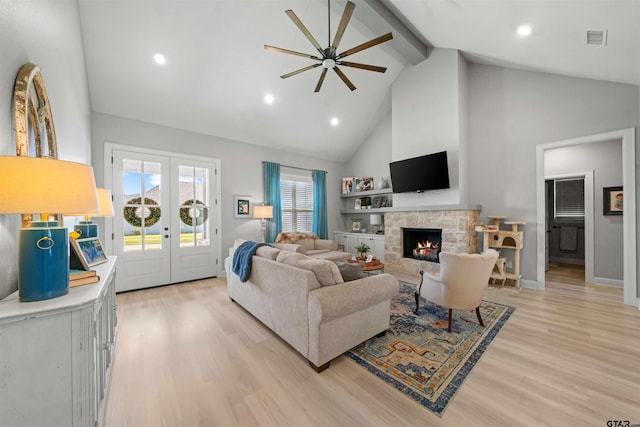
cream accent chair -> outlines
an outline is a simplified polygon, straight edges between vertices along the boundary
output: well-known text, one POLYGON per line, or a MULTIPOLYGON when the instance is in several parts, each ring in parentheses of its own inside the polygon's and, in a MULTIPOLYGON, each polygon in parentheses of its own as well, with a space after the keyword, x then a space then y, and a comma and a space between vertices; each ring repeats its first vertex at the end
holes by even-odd
POLYGON ((475 310, 480 325, 484 327, 479 308, 485 290, 488 286, 490 275, 499 256, 497 251, 490 249, 481 254, 462 254, 442 252, 439 254, 440 264, 440 273, 439 277, 420 271, 422 278, 415 293, 416 309, 414 314, 418 314, 420 296, 431 302, 448 308, 448 332, 451 332, 452 316, 452 310, 475 310))

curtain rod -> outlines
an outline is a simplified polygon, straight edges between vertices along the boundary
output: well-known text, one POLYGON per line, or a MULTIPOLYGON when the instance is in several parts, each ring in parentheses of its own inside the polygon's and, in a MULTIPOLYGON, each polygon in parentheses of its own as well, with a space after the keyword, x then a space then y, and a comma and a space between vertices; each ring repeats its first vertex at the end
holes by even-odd
MULTIPOLYGON (((312 171, 315 169, 311 169, 299 167, 287 165, 279 164, 279 166, 288 168, 301 170, 308 171, 312 171)), ((261 162, 263 163, 263 164, 267 162, 265 161, 261 162)), ((327 171, 322 171, 325 172, 327 171)))

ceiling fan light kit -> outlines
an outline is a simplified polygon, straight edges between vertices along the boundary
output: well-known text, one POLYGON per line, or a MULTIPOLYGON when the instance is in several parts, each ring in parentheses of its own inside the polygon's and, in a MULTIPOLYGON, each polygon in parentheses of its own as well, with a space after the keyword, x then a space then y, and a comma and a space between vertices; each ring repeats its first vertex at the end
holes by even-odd
MULTIPOLYGON (((318 82, 315 88, 314 92, 319 92, 323 83, 328 69, 333 69, 340 78, 351 91, 356 90, 355 86, 340 69, 338 66, 342 66, 360 69, 382 73, 386 72, 386 67, 376 66, 345 61, 341 59, 348 56, 393 39, 392 33, 388 33, 361 44, 338 54, 337 53, 337 48, 343 36, 355 8, 355 4, 348 0, 345 7, 332 44, 329 38, 329 46, 323 49, 295 13, 290 9, 285 12, 321 55, 316 56, 268 45, 264 45, 264 49, 308 58, 319 62, 317 63, 279 76, 284 79, 321 66, 323 68, 318 82)), ((328 34, 328 38, 331 34, 330 25, 330 0, 328 2, 328 13, 329 17, 328 24, 329 29, 328 34)))

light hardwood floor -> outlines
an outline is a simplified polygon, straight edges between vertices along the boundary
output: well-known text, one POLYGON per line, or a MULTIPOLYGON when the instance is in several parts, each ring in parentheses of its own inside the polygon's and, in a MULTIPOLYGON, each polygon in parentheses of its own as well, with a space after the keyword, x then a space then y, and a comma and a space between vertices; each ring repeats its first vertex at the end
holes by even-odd
POLYGON ((337 358, 328 370, 317 375, 300 355, 227 297, 225 280, 221 278, 198 281, 117 295, 118 311, 117 344, 106 405, 104 425, 108 427, 143 426, 585 426, 606 426, 608 420, 627 420, 640 424, 640 311, 622 305, 622 290, 614 288, 547 282, 547 291, 489 288, 484 298, 517 307, 515 312, 478 362, 440 419, 344 356, 337 358))

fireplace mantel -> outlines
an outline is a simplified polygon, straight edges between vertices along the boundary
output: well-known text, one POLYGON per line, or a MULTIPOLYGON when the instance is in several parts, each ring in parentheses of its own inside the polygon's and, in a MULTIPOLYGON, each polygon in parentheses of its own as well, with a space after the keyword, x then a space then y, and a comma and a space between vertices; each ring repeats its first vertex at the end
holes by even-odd
POLYGON ((454 205, 438 205, 416 206, 396 206, 388 208, 381 208, 386 212, 408 212, 431 211, 462 211, 466 210, 479 211, 483 210, 481 205, 462 204, 456 204, 454 205))

